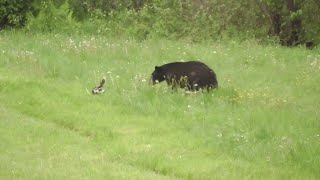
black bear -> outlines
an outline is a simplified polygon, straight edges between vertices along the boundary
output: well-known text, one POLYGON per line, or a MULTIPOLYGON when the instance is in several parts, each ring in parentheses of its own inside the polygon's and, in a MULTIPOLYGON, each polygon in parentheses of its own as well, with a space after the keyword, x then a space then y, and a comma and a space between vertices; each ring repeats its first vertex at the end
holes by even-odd
POLYGON ((159 83, 165 80, 169 86, 172 86, 172 89, 176 89, 178 87, 185 88, 191 91, 198 90, 206 88, 208 90, 213 89, 218 87, 218 83, 215 72, 205 64, 201 62, 197 61, 190 61, 186 62, 174 62, 162 65, 163 66, 155 66, 155 70, 152 74, 152 80, 153 84, 159 83))

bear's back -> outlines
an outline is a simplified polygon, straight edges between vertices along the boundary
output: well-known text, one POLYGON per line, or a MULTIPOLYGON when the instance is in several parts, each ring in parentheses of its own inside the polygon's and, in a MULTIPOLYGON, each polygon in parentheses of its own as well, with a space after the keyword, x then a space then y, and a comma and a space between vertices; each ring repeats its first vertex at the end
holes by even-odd
POLYGON ((187 62, 174 62, 163 65, 162 68, 166 70, 166 72, 171 73, 178 73, 183 74, 193 72, 199 72, 197 73, 208 71, 212 71, 207 65, 201 62, 197 61, 189 61, 187 62))

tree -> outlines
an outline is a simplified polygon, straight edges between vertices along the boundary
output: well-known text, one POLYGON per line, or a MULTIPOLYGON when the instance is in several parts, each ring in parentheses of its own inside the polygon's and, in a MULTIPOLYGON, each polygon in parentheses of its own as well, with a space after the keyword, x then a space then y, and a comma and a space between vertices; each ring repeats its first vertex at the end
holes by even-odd
MULTIPOLYGON (((275 36, 279 37, 281 44, 287 46, 294 46, 308 42, 309 42, 308 37, 305 26, 309 26, 307 21, 303 22, 306 18, 305 18, 309 13, 314 13, 314 9, 309 9, 312 7, 306 5, 312 1, 308 0, 255 0, 255 2, 258 6, 263 14, 268 17, 270 26, 269 31, 269 35, 275 36)), ((320 8, 320 2, 317 0, 311 0, 315 2, 320 8)))

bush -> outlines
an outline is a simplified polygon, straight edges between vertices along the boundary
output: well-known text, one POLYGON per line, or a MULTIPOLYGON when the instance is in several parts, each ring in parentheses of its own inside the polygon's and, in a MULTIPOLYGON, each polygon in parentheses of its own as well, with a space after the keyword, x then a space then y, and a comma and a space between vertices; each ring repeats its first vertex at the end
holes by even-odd
POLYGON ((79 24, 76 22, 72 15, 72 11, 69 8, 68 2, 63 3, 60 7, 56 7, 52 1, 48 1, 46 2, 42 2, 41 7, 41 9, 37 16, 33 16, 35 15, 29 13, 28 15, 28 19, 27 30, 31 31, 42 32, 56 32, 73 33, 78 31, 79 24))
POLYGON ((77 32, 82 33, 106 35, 111 36, 127 36, 141 40, 151 37, 156 37, 172 39, 184 38, 195 42, 225 38, 235 38, 240 41, 254 38, 266 40, 270 36, 275 39, 279 39, 285 45, 292 46, 308 42, 316 44, 320 43, 320 29, 318 25, 320 22, 320 13, 319 9, 320 5, 317 0, 300 0, 295 1, 297 10, 291 10, 286 7, 288 0, 283 0, 279 1, 273 0, 245 1, 217 0, 213 1, 205 0, 150 0, 146 1, 140 0, 51 0, 0 0, 0 28, 7 27, 21 27, 27 24, 27 29, 31 31, 73 33, 77 32), (278 23, 274 20, 273 15, 280 18, 278 23), (276 33, 270 33, 272 29, 280 30, 276 33), (293 28, 294 24, 299 25, 299 27, 293 28))
POLYGON ((0 3, 0 29, 2 29, 8 27, 23 27, 27 21, 27 13, 32 11, 33 3, 34 0, 1 0, 0 3))

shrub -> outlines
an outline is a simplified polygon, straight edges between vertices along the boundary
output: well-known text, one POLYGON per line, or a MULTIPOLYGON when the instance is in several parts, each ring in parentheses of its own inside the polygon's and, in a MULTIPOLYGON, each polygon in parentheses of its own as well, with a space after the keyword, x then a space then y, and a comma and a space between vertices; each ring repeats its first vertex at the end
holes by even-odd
POLYGON ((41 7, 41 9, 37 16, 33 16, 35 15, 29 13, 28 16, 29 22, 28 20, 27 29, 31 31, 44 32, 58 32, 73 33, 77 31, 79 26, 78 24, 72 16, 72 12, 69 8, 68 2, 63 3, 60 7, 56 7, 51 0, 46 2, 42 2, 41 7))
POLYGON ((32 11, 33 3, 34 0, 1 0, 0 3, 0 29, 2 29, 8 27, 20 27, 24 26, 27 21, 27 13, 32 11))

